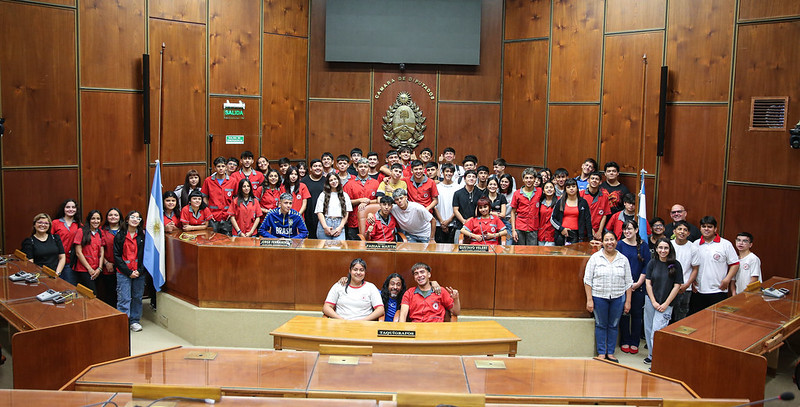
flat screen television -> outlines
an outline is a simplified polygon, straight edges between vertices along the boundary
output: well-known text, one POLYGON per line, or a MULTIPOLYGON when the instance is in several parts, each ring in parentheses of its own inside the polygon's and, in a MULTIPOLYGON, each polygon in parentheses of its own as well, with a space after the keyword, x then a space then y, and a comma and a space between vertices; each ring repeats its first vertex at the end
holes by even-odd
POLYGON ((325 60, 329 62, 341 62, 467 65, 479 65, 480 57, 481 0, 326 0, 325 60))

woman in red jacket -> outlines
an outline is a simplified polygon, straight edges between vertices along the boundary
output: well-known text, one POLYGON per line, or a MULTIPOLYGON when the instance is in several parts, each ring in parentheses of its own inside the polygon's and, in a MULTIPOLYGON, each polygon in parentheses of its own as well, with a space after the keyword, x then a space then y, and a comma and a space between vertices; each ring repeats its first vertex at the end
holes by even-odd
POLYGON ((130 328, 134 333, 143 330, 140 321, 142 310, 142 299, 145 283, 144 274, 148 272, 144 267, 143 262, 145 234, 142 227, 142 217, 138 211, 132 211, 126 216, 123 229, 114 237, 114 261, 117 272, 117 291, 118 295, 117 310, 128 315, 130 328))
POLYGON ((60 205, 52 224, 52 233, 59 236, 61 239, 66 257, 66 261, 60 277, 72 285, 76 285, 76 279, 72 267, 75 263, 75 259, 71 254, 72 244, 78 231, 82 225, 80 221, 81 215, 77 203, 74 199, 67 199, 60 205))
POLYGON ((104 248, 101 228, 102 218, 100 212, 96 210, 92 210, 87 214, 86 223, 80 231, 76 233, 73 241, 74 253, 77 259, 74 269, 77 282, 92 290, 96 295, 95 279, 99 276, 103 268, 104 254, 104 248))
POLYGON ((107 211, 104 223, 102 227, 104 247, 104 267, 101 273, 95 280, 97 295, 101 300, 112 307, 116 307, 117 303, 116 284, 116 271, 114 267, 114 238, 120 230, 121 212, 118 208, 112 208, 107 211))

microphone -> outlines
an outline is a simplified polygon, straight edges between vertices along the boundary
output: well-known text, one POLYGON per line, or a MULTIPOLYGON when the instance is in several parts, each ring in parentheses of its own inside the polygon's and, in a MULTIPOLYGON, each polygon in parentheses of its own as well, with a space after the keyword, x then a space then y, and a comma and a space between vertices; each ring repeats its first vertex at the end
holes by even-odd
POLYGON ((780 400, 785 401, 789 401, 794 399, 795 397, 794 393, 790 392, 784 392, 778 396, 769 398, 762 400, 752 402, 738 405, 733 407, 742 407, 759 404, 763 404, 770 401, 780 400))

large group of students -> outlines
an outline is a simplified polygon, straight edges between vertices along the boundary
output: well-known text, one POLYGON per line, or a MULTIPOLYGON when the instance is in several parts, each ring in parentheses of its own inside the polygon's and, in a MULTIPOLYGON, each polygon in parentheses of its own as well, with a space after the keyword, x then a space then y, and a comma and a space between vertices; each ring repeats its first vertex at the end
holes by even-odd
MULTIPOLYGON (((437 159, 428 147, 416 154, 409 146, 387 152, 383 165, 378 154, 357 148, 336 157, 327 152, 307 163, 281 158, 274 169, 267 158, 245 150, 238 158, 217 157, 213 162, 215 172, 203 180, 198 171, 190 169, 181 185, 163 192, 164 226, 167 232, 211 229, 217 233, 245 237, 359 240, 359 213, 375 203, 380 209, 365 216, 363 236, 366 240, 392 242, 404 238, 411 242, 534 245, 564 245, 591 241, 603 248, 591 256, 584 275, 588 311, 595 313, 597 354, 613 361, 619 332, 622 352, 637 353, 642 329, 652 356, 652 332, 742 290, 751 282, 761 280, 760 260, 750 250, 754 237, 745 231, 737 236, 735 247, 717 234, 716 219, 706 215, 698 228, 686 221, 687 210, 678 203, 671 208, 669 224, 657 216, 648 221, 645 242, 639 236, 635 197, 619 180, 620 166, 611 160, 599 172, 597 162, 590 157, 582 162, 580 173, 573 178, 566 169, 524 168, 520 184, 507 172, 504 158, 493 159, 491 170, 474 155, 465 155, 459 165, 454 148, 445 148, 437 159)), ((142 265, 144 235, 141 214, 134 210, 125 214, 117 208, 90 211, 84 222, 75 199, 64 200, 52 218, 44 212, 34 216, 32 234, 22 242, 22 249, 36 265, 47 265, 72 284, 80 283, 96 292, 101 299, 129 315, 131 331, 141 331, 142 298, 149 275, 142 265)), ((323 309, 327 316, 395 320, 417 318, 395 299, 407 293, 404 280, 395 274, 386 279, 378 296, 375 289, 357 296, 362 303, 374 306, 354 313, 346 303, 365 286, 366 263, 353 261, 345 284, 334 284, 323 309)), ((445 310, 460 310, 457 291, 430 283, 430 268, 421 263, 411 270, 418 285, 408 300, 423 305, 433 291, 445 310)), ((442 320, 439 315, 418 320, 442 320)))

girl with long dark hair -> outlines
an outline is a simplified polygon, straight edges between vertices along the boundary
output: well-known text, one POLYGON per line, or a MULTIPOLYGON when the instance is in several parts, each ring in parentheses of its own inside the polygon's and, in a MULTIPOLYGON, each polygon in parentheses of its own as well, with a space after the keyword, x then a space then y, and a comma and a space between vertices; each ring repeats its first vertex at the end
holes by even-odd
MULTIPOLYGON (((116 280, 116 271, 114 265, 114 238, 120 232, 121 228, 122 215, 119 209, 114 207, 107 211, 102 229, 104 248, 104 269, 95 280, 97 295, 102 301, 113 307, 117 307, 116 280)), ((167 191, 174 195, 174 191, 167 191)))
POLYGON ((229 208, 234 236, 250 237, 256 234, 261 219, 262 211, 261 207, 259 203, 252 194, 253 189, 251 183, 248 179, 244 178, 239 181, 237 189, 237 196, 229 208))
MULTIPOLYGON (((323 192, 318 198, 315 207, 315 212, 318 217, 319 223, 317 227, 317 238, 323 240, 344 240, 345 236, 342 232, 345 225, 344 221, 352 210, 352 205, 349 197, 342 189, 338 175, 334 172, 326 176, 323 192)), ((290 169, 287 175, 293 170, 290 169)))
POLYGON ((620 339, 621 350, 626 353, 638 354, 643 322, 643 310, 646 293, 644 288, 645 278, 644 271, 651 257, 648 247, 639 237, 637 223, 630 219, 623 223, 623 239, 618 241, 617 250, 625 256, 629 262, 633 284, 631 288, 631 309, 629 313, 623 316, 620 322, 621 340, 620 339))
POLYGON ((553 226, 557 232, 555 236, 555 246, 561 246, 574 243, 589 241, 592 236, 590 208, 587 201, 579 196, 577 182, 570 178, 565 181, 564 194, 555 205, 551 218, 553 226))
POLYGON ((676 260, 675 251, 669 239, 661 236, 656 243, 655 251, 657 256, 649 262, 646 272, 646 283, 647 297, 645 302, 644 315, 645 336, 650 356, 644 359, 644 363, 648 364, 652 362, 653 352, 653 338, 654 332, 667 326, 670 321, 673 307, 672 303, 677 295, 683 280, 683 274, 680 262, 676 260))
POLYGON ((73 285, 76 285, 76 278, 72 267, 75 263, 76 259, 72 254, 72 245, 76 235, 81 227, 81 214, 75 199, 66 199, 59 207, 52 223, 52 233, 60 237, 66 255, 64 267, 60 277, 73 285))
POLYGON ((134 333, 143 330, 140 321, 142 313, 142 300, 145 284, 144 274, 148 272, 143 265, 144 245, 144 232, 142 226, 142 218, 140 213, 134 210, 129 212, 125 218, 123 230, 114 237, 114 255, 115 267, 118 271, 117 280, 117 309, 128 316, 130 328, 134 333))
POLYGON ((281 191, 282 180, 278 171, 274 169, 269 168, 265 177, 265 179, 262 185, 262 194, 260 198, 260 203, 263 213, 267 212, 278 207, 279 199, 282 192, 281 191))
POLYGON ((189 194, 195 190, 200 191, 202 186, 202 181, 199 172, 194 169, 190 169, 186 174, 184 183, 176 188, 174 192, 175 192, 178 198, 178 207, 179 209, 189 204, 189 194))
POLYGON ((296 167, 292 166, 287 169, 285 177, 281 186, 281 193, 287 192, 293 195, 293 200, 292 209, 296 210, 302 217, 304 215, 307 205, 307 200, 312 197, 306 185, 300 182, 299 174, 296 167))
POLYGON ((552 214, 555 206, 558 201, 555 192, 556 192, 554 183, 551 181, 547 181, 543 183, 539 209, 539 223, 538 242, 540 246, 555 246, 555 229, 551 221, 552 214))
POLYGON ((102 218, 100 211, 93 210, 88 213, 85 224, 80 232, 76 234, 73 244, 74 250, 77 260, 74 270, 75 271, 76 281, 96 293, 95 280, 100 274, 103 268, 104 254, 104 248, 101 228, 102 218))
MULTIPOLYGON (((329 292, 323 305, 323 313, 330 318, 354 320, 375 320, 384 315, 384 307, 380 292, 374 284, 364 281, 367 268, 365 261, 360 258, 356 258, 351 262, 346 284, 342 285, 338 282, 334 283, 329 292)), ((338 177, 337 173, 332 173, 328 176, 338 177)))

